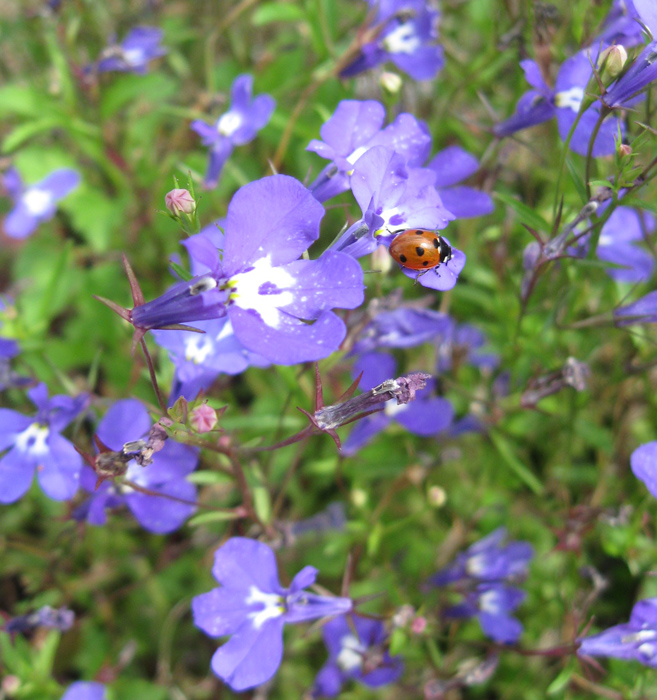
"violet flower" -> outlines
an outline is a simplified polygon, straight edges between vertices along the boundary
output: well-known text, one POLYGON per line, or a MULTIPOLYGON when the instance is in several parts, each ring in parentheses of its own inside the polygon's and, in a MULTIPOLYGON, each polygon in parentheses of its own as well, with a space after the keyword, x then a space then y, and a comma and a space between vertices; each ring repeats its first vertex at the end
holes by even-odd
POLYGON ((379 313, 372 320, 360 333, 351 351, 350 355, 362 355, 381 348, 410 348, 424 343, 436 337, 445 335, 452 328, 453 320, 446 314, 428 309, 419 309, 402 307, 394 310, 379 313))
MULTIPOLYGON (((417 391, 415 401, 401 405, 392 400, 387 401, 380 412, 368 416, 358 421, 341 448, 342 455, 353 455, 394 420, 400 424, 413 434, 425 437, 434 436, 449 426, 453 417, 453 410, 449 400, 431 396, 432 383, 428 382, 426 388, 417 391)), ((396 360, 390 355, 372 352, 362 356, 355 362, 352 373, 355 378, 362 372, 362 377, 358 386, 365 391, 369 390, 396 375, 396 360)))
POLYGON ((190 331, 153 331, 155 342, 169 351, 169 357, 176 367, 170 399, 171 404, 182 396, 189 400, 193 400, 201 390, 207 390, 222 373, 233 375, 243 372, 250 366, 263 367, 269 366, 269 361, 263 357, 246 349, 236 338, 229 318, 225 317, 206 321, 195 322, 194 326, 205 333, 198 333, 190 331))
POLYGON ((329 653, 329 658, 316 677, 312 693, 313 697, 336 697, 345 683, 353 679, 370 688, 378 688, 396 681, 403 675, 404 666, 400 657, 390 655, 386 647, 387 635, 383 622, 356 616, 351 617, 353 629, 348 622, 346 616, 342 615, 327 622, 322 629, 323 638, 329 653))
POLYGON ((435 186, 446 209, 453 214, 456 219, 482 216, 492 213, 494 209, 493 201, 488 194, 474 188, 458 184, 475 173, 479 168, 479 163, 475 156, 458 146, 450 146, 436 154, 425 166, 436 174, 435 186))
POLYGON ((614 311, 614 317, 616 325, 621 327, 638 323, 657 323, 657 290, 647 294, 636 301, 628 305, 619 308, 614 311))
MULTIPOLYGON (((198 461, 198 451, 169 439, 146 466, 141 466, 134 460, 128 461, 124 479, 144 489, 163 495, 151 495, 138 491, 127 484, 105 480, 96 488, 98 477, 90 467, 84 466, 81 478, 81 487, 91 494, 87 501, 74 514, 77 519, 86 519, 91 525, 104 525, 106 521, 106 509, 126 505, 140 524, 148 531, 158 534, 167 534, 179 528, 195 512, 196 487, 185 479, 196 468, 198 461)), ((138 400, 126 399, 115 402, 98 425, 97 435, 101 442, 112 450, 121 451, 125 444, 138 440, 150 432, 152 421, 146 410, 138 400)))
POLYGON ((316 153, 321 157, 332 161, 308 188, 320 203, 350 189, 350 178, 356 161, 373 146, 385 146, 403 157, 410 167, 418 167, 427 160, 431 147, 431 136, 425 124, 409 113, 402 113, 390 124, 384 128, 385 108, 381 103, 374 101, 343 100, 338 105, 334 113, 320 129, 321 140, 312 140, 306 149, 316 153))
POLYGON ((0 452, 7 450, 0 460, 0 503, 6 504, 15 502, 27 492, 36 472, 39 483, 46 495, 55 500, 65 500, 72 497, 77 491, 82 461, 73 444, 59 434, 84 408, 89 398, 85 394, 74 399, 66 396, 55 396, 49 399, 46 385, 42 383, 26 392, 28 396, 38 409, 34 417, 25 416, 13 410, 0 408, 0 452))
POLYGON ((651 442, 640 446, 632 453, 630 461, 632 471, 637 478, 644 482, 650 493, 657 498, 657 442, 651 442))
POLYGON ((634 660, 646 666, 657 667, 657 598, 648 598, 637 602, 634 606, 628 623, 616 625, 598 634, 583 638, 577 653, 581 656, 599 656, 612 657, 627 660, 634 660))
POLYGON ((501 644, 513 644, 518 640, 523 630, 522 624, 510 614, 522 603, 526 596, 525 592, 517 588, 500 583, 486 583, 478 585, 473 591, 468 592, 464 602, 446 609, 442 612, 446 618, 461 619, 476 617, 484 634, 488 637, 501 644))
POLYGON ((609 108, 621 108, 645 89, 657 79, 657 40, 647 45, 631 65, 607 91, 602 99, 609 108))
POLYGON ((350 77, 371 69, 389 60, 415 80, 429 80, 434 78, 444 65, 443 48, 437 44, 439 12, 431 6, 427 0, 378 0, 369 4, 377 9, 372 26, 382 25, 382 29, 375 40, 362 46, 358 57, 340 73, 341 77, 350 77))
POLYGON ((73 626, 75 619, 75 613, 65 607, 59 609, 55 609, 50 606, 45 606, 35 611, 9 619, 4 626, 4 630, 9 633, 30 633, 40 627, 54 629, 61 631, 67 631, 73 626))
POLYGON ((95 682, 76 682, 71 684, 60 700, 106 700, 106 690, 103 684, 95 682))
POLYGON ((26 188, 18 171, 12 168, 6 172, 3 178, 3 183, 5 188, 14 202, 14 207, 7 215, 4 221, 4 231, 7 236, 18 239, 24 239, 33 233, 40 224, 53 218, 57 209, 57 203, 75 189, 80 184, 80 176, 77 171, 70 169, 59 169, 54 171, 41 181, 26 188))
MULTIPOLYGON (((635 8, 632 0, 613 0, 612 5, 605 19, 601 33, 593 43, 597 45, 601 42, 605 45, 615 44, 624 46, 626 49, 643 43, 643 29, 636 19, 639 14, 635 8)), ((652 6, 652 0, 646 1, 652 6)))
MULTIPOLYGON (((534 61, 525 60, 520 63, 528 82, 534 89, 526 93, 520 98, 513 116, 497 125, 492 130, 497 137, 507 136, 518 131, 544 122, 556 117, 561 138, 565 140, 578 115, 587 87, 592 75, 591 59, 584 50, 563 62, 558 74, 554 90, 545 83, 538 66, 534 61)), ((582 115, 570 141, 570 149, 579 154, 586 155, 589 143, 600 114, 600 105, 593 103, 582 115)), ((593 146, 592 155, 596 157, 614 154, 616 148, 616 139, 619 133, 624 134, 624 126, 617 116, 610 115, 603 121, 593 146)))
POLYGON ((289 588, 283 588, 279 582, 275 554, 265 543, 235 536, 229 540, 216 551, 213 573, 221 587, 195 597, 191 602, 195 625, 212 637, 231 636, 215 653, 211 663, 213 672, 235 691, 239 692, 263 684, 275 674, 281 662, 283 651, 283 628, 286 623, 297 623, 350 612, 353 605, 351 599, 316 595, 303 590, 315 582, 318 571, 310 566, 304 567, 294 578, 289 588))
MULTIPOLYGON (((443 229, 454 217, 444 206, 434 186, 435 172, 420 168, 407 168, 405 161, 399 154, 384 147, 378 146, 369 149, 356 163, 351 180, 352 191, 363 213, 363 218, 351 226, 335 243, 334 249, 356 257, 361 257, 372 252, 381 244, 389 246, 395 236, 410 228, 437 230, 443 229)), ((454 287, 466 260, 465 254, 452 246, 452 257, 450 261, 420 276, 420 271, 402 267, 403 274, 418 281, 424 287, 444 291, 454 287)))
POLYGON ((253 140, 258 132, 268 124, 276 105, 275 99, 266 94, 253 97, 253 76, 245 74, 237 77, 233 83, 231 90, 231 108, 212 125, 200 120, 192 122, 191 127, 202 139, 203 145, 210 148, 208 165, 204 183, 208 189, 216 186, 223 166, 232 153, 235 146, 246 144, 253 140))
POLYGON ((249 184, 239 189, 230 203, 226 220, 223 258, 207 238, 194 236, 186 241, 190 255, 209 272, 188 282, 180 282, 159 298, 134 308, 130 314, 133 325, 142 330, 221 317, 227 314, 237 340, 242 346, 274 363, 289 364, 322 359, 338 349, 346 333, 345 324, 330 309, 359 307, 363 300, 363 274, 360 265, 350 256, 329 250, 316 260, 298 259, 319 236, 319 224, 325 210, 299 181, 284 175, 275 175, 249 184))
POLYGON ((506 528, 500 527, 468 548, 465 552, 458 554, 455 560, 432 576, 427 582, 433 585, 442 586, 468 580, 482 582, 489 582, 507 580, 511 579, 515 580, 526 575, 528 566, 533 554, 533 548, 529 543, 522 541, 514 541, 504 544, 507 537, 506 528))
POLYGON ((130 30, 121 44, 113 43, 104 50, 93 68, 98 72, 108 72, 113 71, 143 74, 147 72, 150 61, 166 54, 167 50, 160 46, 163 35, 162 29, 151 27, 137 27, 130 30))
POLYGON ((441 373, 451 370, 455 362, 464 362, 481 369, 492 371, 499 365, 500 359, 498 354, 481 349, 488 343, 486 336, 477 328, 469 324, 458 324, 453 320, 451 325, 440 335, 436 343, 438 359, 437 364, 437 372, 441 373))

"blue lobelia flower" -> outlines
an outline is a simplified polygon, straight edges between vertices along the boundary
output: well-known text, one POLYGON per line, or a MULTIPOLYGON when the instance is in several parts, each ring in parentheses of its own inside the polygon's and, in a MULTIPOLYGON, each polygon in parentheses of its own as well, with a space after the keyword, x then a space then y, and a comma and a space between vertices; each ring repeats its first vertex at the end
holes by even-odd
POLYGON ((71 684, 62 697, 61 700, 106 700, 105 686, 103 684, 95 682, 76 682, 71 684))
MULTIPOLYGON (((359 420, 342 446, 341 453, 345 455, 353 455, 394 420, 416 435, 427 437, 434 436, 449 426, 453 418, 453 410, 449 401, 443 398, 432 396, 433 383, 428 382, 426 388, 417 391, 414 401, 400 405, 394 398, 386 402, 382 410, 359 420)), ((355 378, 362 372, 359 388, 367 391, 396 376, 396 360, 390 355, 372 352, 361 356, 355 363, 352 372, 355 378)))
POLYGON ((204 183, 206 187, 211 188, 216 186, 222 169, 226 161, 230 156, 235 146, 247 144, 254 139, 257 133, 268 124, 276 105, 275 99, 266 94, 253 97, 253 76, 245 74, 237 77, 233 83, 231 90, 231 108, 212 125, 198 119, 191 123, 191 127, 202 139, 203 145, 210 148, 208 165, 204 183))
MULTIPOLYGON (((624 46, 626 49, 643 43, 643 29, 636 19, 639 15, 631 0, 613 0, 611 7, 603 24, 601 34, 591 43, 598 44, 602 41, 606 45, 616 44, 624 46)), ((647 1, 652 4, 652 0, 647 1)))
POLYGON ((649 598, 637 602, 634 606, 628 623, 616 625, 598 634, 580 639, 580 646, 577 653, 583 656, 599 656, 612 657, 627 660, 634 660, 646 666, 657 667, 657 598, 649 598))
POLYGON ((170 402, 174 403, 181 396, 192 401, 200 391, 208 389, 222 373, 232 375, 238 374, 246 370, 248 366, 265 367, 269 366, 269 361, 261 356, 246 349, 236 337, 229 318, 225 317, 218 319, 196 322, 195 327, 205 332, 203 334, 190 331, 154 331, 153 335, 156 342, 169 351, 169 357, 176 367, 170 402))
POLYGON ((653 291, 630 304, 619 308, 614 311, 614 319, 617 326, 625 326, 637 323, 657 323, 657 291, 653 291))
POLYGON ((457 556, 454 561, 428 579, 428 584, 440 586, 455 584, 465 593, 465 601, 444 611, 445 617, 457 619, 476 617, 485 635, 500 643, 515 643, 523 630, 521 623, 509 614, 525 599, 525 593, 516 587, 508 585, 508 581, 518 581, 526 576, 528 565, 533 555, 533 549, 529 543, 520 541, 505 543, 507 534, 505 528, 499 528, 457 556))
POLYGON ((461 619, 476 617, 485 635, 497 642, 503 644, 511 644, 516 642, 522 633, 523 627, 521 623, 510 614, 522 603, 526 596, 525 592, 517 588, 500 583, 487 583, 477 585, 474 590, 469 591, 464 602, 444 610, 443 614, 446 618, 461 619))
MULTIPOLYGON (((556 116, 560 137, 565 140, 579 113, 592 72, 591 58, 585 50, 564 61, 559 71, 554 89, 550 89, 543 78, 539 67, 534 61, 525 60, 520 63, 528 82, 534 89, 526 93, 519 99, 515 115, 493 127, 494 135, 504 137, 523 129, 548 121, 556 116)), ((600 104, 593 103, 582 115, 570 141, 570 149, 581 155, 587 155, 589 142, 600 114, 600 104)), ((604 120, 594 143, 592 153, 594 157, 613 154, 616 149, 615 139, 624 133, 624 126, 618 117, 611 115, 604 120)))
POLYGON ((634 475, 644 483, 652 495, 657 498, 657 442, 651 442, 640 446, 632 453, 630 463, 634 475))
POLYGON ((350 354, 354 355, 367 353, 382 348, 410 348, 424 343, 438 336, 443 336, 449 332, 454 322, 447 314, 428 309, 418 309, 406 307, 403 307, 379 313, 372 320, 360 333, 350 354))
POLYGON ((208 271, 188 282, 180 282, 159 298, 134 308, 129 316, 136 329, 154 329, 176 324, 223 317, 227 314, 237 340, 246 349, 278 364, 291 364, 322 359, 338 349, 346 333, 345 324, 330 309, 359 307, 363 300, 363 275, 361 267, 351 256, 329 250, 316 260, 298 259, 319 236, 319 224, 325 210, 299 181, 284 175, 276 175, 245 185, 235 194, 228 208, 222 259, 218 250, 206 237, 192 236, 186 243, 191 256, 208 271))
POLYGON ((456 219, 483 216, 493 212, 494 206, 492 198, 486 193, 471 187, 458 184, 475 173, 479 168, 479 163, 475 156, 458 146, 450 146, 436 154, 425 166, 436 174, 435 186, 445 208, 453 214, 456 219))
POLYGON ((427 582, 433 585, 441 586, 468 580, 488 582, 519 578, 526 575, 528 565, 533 555, 533 548, 529 543, 521 541, 513 541, 505 544, 507 533, 505 528, 500 527, 458 555, 454 561, 431 577, 427 582))
POLYGON ((28 490, 36 472, 40 486, 47 496, 56 500, 65 500, 72 497, 77 491, 82 461, 73 444, 59 434, 84 408, 89 398, 85 394, 74 399, 66 396, 55 396, 49 399, 46 385, 42 383, 26 392, 38 410, 33 418, 9 409, 0 409, 0 452, 7 450, 0 460, 0 503, 12 503, 22 497, 28 490))
POLYGON ((231 636, 215 653, 211 662, 213 672, 234 690, 239 692, 266 682, 275 674, 281 662, 283 650, 283 628, 286 623, 297 623, 351 612, 353 602, 347 598, 321 596, 309 593, 303 590, 315 582, 318 571, 309 566, 303 568, 294 578, 288 589, 279 584, 275 554, 266 544, 237 536, 229 540, 217 550, 212 574, 222 586, 192 599, 192 609, 195 625, 212 637, 231 636))
POLYGON ((45 606, 30 613, 12 618, 6 621, 4 627, 5 631, 12 633, 16 632, 23 633, 29 633, 40 627, 67 631, 73 626, 75 619, 75 613, 65 607, 59 609, 55 609, 50 606, 45 606))
POLYGON ((77 171, 70 169, 57 169, 41 181, 26 188, 18 171, 12 168, 5 173, 3 183, 14 203, 14 207, 4 219, 4 230, 7 236, 18 239, 24 239, 33 233, 40 223, 50 220, 54 215, 57 209, 57 203, 75 189, 80 184, 80 176, 77 171))
MULTIPOLYGON (((126 505, 140 524, 148 531, 158 534, 167 534, 176 530, 195 512, 196 487, 185 479, 197 467, 198 455, 196 450, 168 439, 163 447, 152 456, 152 462, 146 466, 140 466, 134 459, 128 462, 125 479, 144 489, 163 495, 150 495, 139 491, 127 484, 104 480, 96 489, 98 477, 88 465, 83 468, 81 479, 81 487, 92 495, 74 515, 79 519, 84 518, 93 525, 104 525, 106 521, 106 509, 126 505)), ((112 406, 98 425, 97 436, 104 445, 117 452, 121 451, 124 445, 138 440, 148 434, 153 423, 147 411, 139 401, 132 399, 119 400, 112 406)))
POLYGON ((377 688, 394 682, 400 678, 403 673, 404 667, 401 658, 397 656, 390 656, 386 646, 388 636, 384 624, 380 621, 355 616, 351 617, 352 627, 348 622, 346 616, 342 615, 327 622, 322 629, 324 641, 329 653, 329 658, 316 677, 312 693, 313 697, 334 697, 339 694, 343 684, 352 679, 371 688, 377 688))
POLYGON ((339 103, 334 113, 320 129, 321 140, 312 140, 306 149, 316 153, 321 157, 332 161, 309 187, 316 199, 322 202, 350 189, 350 179, 355 163, 366 151, 375 146, 384 146, 403 156, 410 167, 418 167, 427 160, 431 147, 431 136, 425 124, 409 113, 402 113, 390 124, 384 128, 385 108, 381 103, 372 100, 366 101, 344 100, 339 103))
POLYGON ((456 356, 459 362, 464 362, 481 369, 493 370, 499 365, 500 359, 498 354, 481 349, 489 342, 483 332, 469 324, 457 324, 453 319, 451 325, 443 332, 439 336, 436 343, 438 360, 436 370, 440 373, 451 370, 456 356))
MULTIPOLYGON (((397 235, 408 229, 416 228, 438 230, 445 228, 454 217, 444 206, 434 185, 436 177, 434 171, 424 168, 409 168, 403 157, 388 148, 377 146, 370 149, 356 162, 351 180, 352 191, 363 213, 362 219, 353 224, 335 243, 334 249, 356 257, 361 257, 372 252, 381 244, 389 246, 397 235)), ((420 271, 402 267, 403 274, 412 279, 416 279, 424 287, 444 291, 454 287, 466 260, 465 253, 452 247, 452 258, 432 272, 420 275, 420 271)))
POLYGON ((370 0, 369 4, 377 9, 372 26, 380 25, 382 29, 375 40, 361 47, 360 53, 354 61, 341 72, 341 77, 350 77, 371 69, 389 60, 415 80, 429 80, 435 78, 444 65, 443 48, 437 44, 439 12, 426 0, 370 0))
POLYGON ((163 36, 163 31, 158 28, 142 26, 131 29, 120 45, 114 42, 103 51, 97 62, 92 68, 99 72, 108 72, 113 71, 143 74, 147 72, 150 61, 166 54, 167 50, 160 46, 163 36))

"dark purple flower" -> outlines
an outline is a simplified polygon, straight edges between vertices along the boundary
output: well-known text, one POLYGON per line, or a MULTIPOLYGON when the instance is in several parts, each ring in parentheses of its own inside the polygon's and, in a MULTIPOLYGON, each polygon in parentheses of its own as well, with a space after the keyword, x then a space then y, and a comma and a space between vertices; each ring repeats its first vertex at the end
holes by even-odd
POLYGON ((375 67, 386 61, 390 61, 417 81, 434 79, 444 64, 442 47, 437 44, 439 12, 431 6, 427 0, 381 0, 371 4, 377 8, 372 26, 383 25, 380 33, 374 41, 363 46, 358 57, 340 73, 341 77, 350 77, 375 67))
POLYGON ((230 203, 226 220, 223 258, 206 237, 191 245, 192 238, 186 243, 190 254, 209 271, 189 282, 181 282, 157 299, 135 308, 130 315, 136 328, 150 329, 228 315, 237 340, 247 349, 274 363, 287 364, 317 360, 328 356, 339 347, 346 333, 345 324, 330 310, 334 308, 357 308, 363 301, 363 277, 360 265, 350 256, 329 250, 316 260, 298 259, 319 236, 319 224, 325 210, 299 181, 284 175, 275 175, 246 185, 237 192, 230 203))
POLYGON ((626 306, 620 307, 614 311, 615 324, 619 326, 631 325, 637 323, 657 323, 657 291, 649 293, 638 300, 626 306))
POLYGON ((237 537, 227 541, 216 551, 213 575, 222 586, 192 599, 192 609, 195 625, 212 637, 232 637, 216 651, 212 659, 212 671, 234 690, 239 692, 266 682, 275 674, 281 662, 283 650, 283 628, 286 623, 297 623, 350 612, 353 605, 351 599, 314 595, 303 590, 315 582, 318 571, 310 566, 304 567, 294 578, 289 588, 283 588, 279 582, 275 556, 270 547, 258 541, 237 537))
POLYGON ((64 607, 59 609, 55 609, 50 606, 45 606, 34 612, 12 618, 6 622, 4 628, 6 632, 29 633, 40 627, 55 629, 62 631, 68 631, 73 625, 75 618, 74 612, 64 607))
POLYGON ((458 146, 451 146, 436 154, 425 167, 433 171, 436 175, 435 185, 445 208, 457 218, 471 218, 490 214, 494 209, 493 201, 487 193, 467 186, 457 184, 474 174, 480 168, 476 157, 458 146))
POLYGON ((231 108, 212 125, 200 120, 192 122, 191 127, 202 139, 203 145, 210 148, 208 166, 205 178, 205 186, 209 188, 216 186, 223 166, 236 145, 243 145, 253 140, 258 132, 267 125, 276 106, 276 102, 271 96, 264 94, 253 97, 253 76, 246 74, 236 77, 231 89, 231 108))
POLYGON ((451 370, 456 358, 460 362, 465 362, 471 365, 482 369, 493 370, 499 365, 500 360, 498 355, 489 351, 483 351, 479 350, 487 344, 487 338, 480 330, 468 324, 458 324, 452 320, 452 324, 439 336, 437 343, 438 361, 436 366, 439 373, 451 370))
POLYGON ((657 442, 651 442, 642 445, 633 452, 631 456, 631 468, 635 476, 643 482, 653 496, 657 498, 657 442))
POLYGON ((95 682, 76 682, 71 684, 62 697, 61 700, 106 700, 105 686, 103 684, 95 682))
MULTIPOLYGON (((494 127, 495 136, 502 137, 549 120, 556 116, 560 137, 565 140, 578 115, 585 93, 586 88, 592 76, 591 58, 585 50, 564 61, 557 76, 554 91, 547 86, 536 63, 530 60, 520 62, 527 80, 534 89, 522 96, 512 117, 494 127)), ((570 141, 570 149, 581 155, 587 155, 589 142, 600 114, 600 105, 593 103, 583 114, 570 141)), ((624 126, 618 117, 611 115, 604 120, 594 143, 592 154, 595 157, 613 154, 616 149, 616 139, 619 133, 624 134, 624 126)))
POLYGON ((533 548, 529 543, 521 541, 514 541, 504 544, 507 537, 507 530, 502 527, 497 529, 470 547, 464 552, 457 555, 455 560, 432 576, 428 581, 431 585, 442 586, 467 580, 474 581, 491 582, 511 579, 516 580, 526 575, 529 562, 533 556, 533 548))
POLYGON ((519 589, 499 583, 485 583, 476 586, 474 590, 468 593, 464 602, 446 609, 444 613, 445 618, 461 619, 477 617, 483 633, 488 637, 501 644, 514 644, 519 638, 523 629, 522 624, 510 614, 522 603, 526 596, 525 592, 519 589))
MULTIPOLYGON (((366 417, 357 422, 354 428, 343 445, 341 450, 344 455, 353 455, 376 435, 383 430, 394 420, 401 424, 411 433, 425 437, 434 436, 449 426, 453 417, 453 410, 449 400, 431 396, 433 386, 429 383, 426 388, 418 391, 413 402, 399 405, 396 401, 392 400, 386 402, 382 411, 366 417)), ((390 355, 374 352, 363 355, 355 362, 352 373, 355 378, 362 372, 362 377, 358 386, 365 391, 369 390, 396 375, 396 360, 390 355)))
POLYGON ((171 404, 181 396, 192 401, 201 390, 208 389, 221 373, 233 375, 243 372, 248 366, 267 367, 270 363, 265 358, 246 349, 237 339, 229 319, 225 317, 218 319, 196 322, 194 326, 205 333, 198 333, 190 331, 154 331, 153 335, 156 342, 169 351, 169 356, 176 368, 170 400, 171 404))
POLYGON ((82 461, 73 444, 59 434, 84 408, 89 398, 85 394, 74 399, 66 396, 55 396, 48 400, 47 386, 43 383, 27 391, 28 396, 38 409, 35 416, 29 417, 9 409, 0 409, 0 452, 7 450, 0 460, 0 503, 12 503, 22 497, 29 488, 36 471, 39 484, 46 495, 55 500, 65 500, 72 497, 77 491, 82 461))
MULTIPOLYGON (((597 45, 601 42, 606 45, 616 44, 629 48, 643 43, 643 29, 636 19, 639 15, 633 4, 632 0, 613 0, 612 5, 606 18, 601 33, 593 43, 597 45)), ((646 0, 646 4, 652 5, 652 0, 646 0)))
POLYGON ((431 136, 425 124, 409 113, 402 113, 389 125, 384 128, 385 108, 377 101, 365 101, 345 100, 339 103, 334 113, 320 129, 321 140, 312 140, 307 148, 322 157, 332 161, 309 187, 316 199, 322 202, 350 189, 350 178, 356 161, 373 146, 385 146, 404 158, 409 167, 418 167, 427 160, 431 147, 431 136))
MULTIPOLYGON (((84 516, 87 521, 94 525, 103 525, 106 521, 106 509, 126 505, 145 530, 159 534, 167 534, 179 528, 195 512, 196 487, 185 479, 197 466, 199 456, 195 450, 185 445, 168 440, 160 450, 152 456, 152 462, 143 468, 134 460, 128 461, 125 479, 146 490, 163 494, 159 496, 143 493, 124 483, 105 481, 96 489, 97 475, 90 467, 84 466, 81 478, 81 487, 92 495, 79 511, 76 517, 84 516)), ((138 400, 126 399, 117 402, 111 407, 98 426, 97 435, 103 444, 115 451, 121 451, 125 444, 138 440, 150 432, 152 421, 146 410, 138 400)))
POLYGON ((376 315, 373 319, 361 332, 350 354, 355 355, 361 355, 382 348, 410 348, 424 343, 439 335, 443 336, 449 332, 453 324, 453 320, 446 314, 428 309, 419 309, 403 307, 389 311, 385 311, 376 315))
POLYGON ((149 62, 166 54, 167 50, 160 46, 163 35, 162 29, 151 27, 137 27, 130 30, 121 44, 113 43, 104 50, 94 67, 97 72, 107 72, 111 71, 128 72, 144 75, 147 71, 149 62))
POLYGON ((637 601, 632 611, 629 622, 614 626, 598 634, 580 640, 581 644, 578 650, 578 654, 584 656, 603 656, 636 661, 646 666, 657 667, 657 597, 637 601))
POLYGON ((348 622, 346 616, 342 615, 327 622, 322 629, 324 641, 329 653, 329 658, 317 675, 312 693, 314 697, 334 697, 339 694, 343 684, 352 679, 371 688, 377 688, 394 682, 400 678, 404 669, 403 663, 400 657, 396 656, 391 657, 386 648, 387 634, 383 622, 355 616, 351 617, 353 629, 348 622))
POLYGON ((14 207, 4 219, 4 230, 7 236, 18 239, 24 239, 34 232, 40 223, 50 220, 56 212, 58 201, 64 198, 80 184, 80 176, 77 171, 70 169, 58 169, 39 182, 25 188, 19 173, 14 169, 10 169, 4 176, 4 185, 14 202, 14 207))

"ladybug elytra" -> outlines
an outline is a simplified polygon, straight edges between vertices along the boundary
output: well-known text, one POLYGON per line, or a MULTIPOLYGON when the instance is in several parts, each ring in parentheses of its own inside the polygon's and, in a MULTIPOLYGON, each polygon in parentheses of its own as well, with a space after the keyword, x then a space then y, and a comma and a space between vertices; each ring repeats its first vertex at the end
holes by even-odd
POLYGON ((445 239, 437 235, 435 231, 423 229, 409 229, 395 237, 388 249, 393 259, 403 267, 413 270, 426 271, 433 269, 437 272, 440 265, 449 262, 452 258, 452 249, 445 239))

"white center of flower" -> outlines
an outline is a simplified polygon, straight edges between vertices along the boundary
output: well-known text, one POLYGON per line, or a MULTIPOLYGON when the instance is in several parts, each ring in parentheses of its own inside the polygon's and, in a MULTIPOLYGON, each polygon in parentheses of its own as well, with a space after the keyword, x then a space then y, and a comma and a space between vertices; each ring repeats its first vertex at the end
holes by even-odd
POLYGON ((45 213, 50 207, 53 201, 52 194, 46 190, 42 190, 38 188, 33 188, 26 191, 22 198, 23 203, 30 213, 34 216, 39 216, 45 213))
POLYGON ((214 348, 214 344, 211 338, 206 334, 195 334, 185 341, 185 359, 198 365, 204 363, 209 355, 211 354, 214 348))
POLYGON ((573 112, 578 113, 584 96, 584 89, 579 87, 573 87, 568 90, 556 93, 555 98, 555 103, 558 108, 570 108, 573 112))
POLYGON ((478 554, 468 558, 466 564, 466 570, 468 574, 475 577, 483 573, 486 565, 487 559, 486 555, 482 554, 478 554))
POLYGON ((141 48, 131 48, 133 49, 122 50, 122 57, 125 63, 130 66, 135 67, 140 66, 145 63, 145 59, 144 50, 141 48))
POLYGON ((414 24, 407 22, 400 25, 383 39, 382 43, 384 48, 388 53, 397 54, 401 53, 408 54, 414 53, 421 45, 421 41, 416 33, 414 24))
POLYGON ((400 217, 403 222, 406 217, 406 212, 398 207, 392 207, 394 208, 386 209, 379 214, 384 220, 383 226, 374 232, 374 236, 389 235, 396 231, 400 231, 404 229, 403 224, 398 224, 392 227, 389 222, 392 218, 396 216, 400 217))
POLYGON ((367 152, 368 148, 361 146, 352 152, 347 158, 348 162, 352 165, 356 163, 363 154, 367 152))
POLYGON ((492 615, 496 615, 500 613, 500 602, 498 591, 494 590, 489 590, 482 594, 479 599, 479 607, 481 611, 492 615))
POLYGON ((646 642, 640 645, 637 650, 641 655, 648 659, 651 659, 657 655, 657 645, 646 642))
POLYGON ((234 330, 230 321, 228 319, 219 333, 216 337, 217 342, 224 340, 234 335, 234 330))
POLYGON ((391 399, 385 403, 384 408, 384 414, 389 417, 393 417, 400 413, 401 413, 408 409, 408 404, 398 404, 396 399, 391 399))
POLYGON ((340 642, 341 650, 337 657, 336 661, 339 668, 345 672, 350 672, 362 667, 363 661, 363 654, 366 649, 352 633, 341 638, 340 642))
POLYGON ((598 245, 601 246, 608 246, 613 245, 614 242, 612 236, 608 234, 601 234, 598 241, 598 245))
POLYGON ((243 119, 239 114, 233 111, 230 111, 220 117, 216 126, 218 132, 224 136, 229 137, 242 126, 243 119))
POLYGON ((246 604, 250 605, 258 603, 264 606, 261 610, 252 612, 248 615, 253 621, 253 625, 256 629, 260 629, 267 620, 281 616, 285 611, 285 604, 282 596, 274 593, 266 593, 253 586, 249 587, 249 595, 245 600, 246 604))
POLYGON ((235 291, 230 295, 230 299, 239 307, 246 310, 253 309, 259 314, 265 324, 273 328, 278 328, 281 324, 281 317, 280 308, 291 304, 294 299, 293 292, 288 289, 294 285, 295 278, 281 267, 275 267, 271 265, 271 255, 256 261, 251 270, 234 275, 230 281, 235 287, 235 291), (286 290, 272 293, 261 293, 261 287, 266 284, 271 285, 271 289, 286 290))
POLYGON ((37 457, 49 452, 49 448, 46 441, 50 431, 48 426, 40 424, 35 422, 19 434, 15 441, 15 445, 19 452, 37 457))

